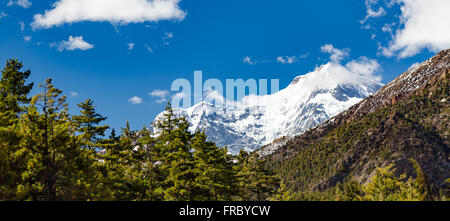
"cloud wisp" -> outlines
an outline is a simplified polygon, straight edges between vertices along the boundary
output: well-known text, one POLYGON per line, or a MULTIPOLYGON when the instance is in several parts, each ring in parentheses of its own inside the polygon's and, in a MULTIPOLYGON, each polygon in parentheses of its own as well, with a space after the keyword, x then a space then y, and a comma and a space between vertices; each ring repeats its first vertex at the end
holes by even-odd
POLYGON ((135 44, 131 42, 131 43, 126 44, 128 45, 128 50, 130 51, 134 49, 135 44))
POLYGON ((85 51, 94 48, 94 45, 91 44, 83 40, 83 36, 79 36, 73 37, 75 36, 69 36, 69 39, 65 41, 64 40, 60 42, 54 43, 50 43, 50 47, 56 47, 58 51, 62 52, 65 50, 69 51, 80 50, 85 51))
POLYGON ((174 34, 171 32, 166 32, 162 38, 162 44, 164 45, 168 45, 170 44, 170 40, 174 37, 174 34))
POLYGON ((155 90, 151 92, 148 94, 152 97, 153 97, 157 98, 156 103, 164 103, 168 101, 169 93, 169 91, 165 90, 155 90))
POLYGON ((336 73, 335 80, 333 80, 337 82, 344 81, 350 81, 361 79, 369 79, 377 82, 381 81, 381 77, 375 74, 382 69, 378 62, 374 59, 370 59, 363 56, 356 59, 350 61, 345 64, 342 64, 342 61, 345 57, 350 56, 350 49, 339 49, 335 48, 332 44, 326 44, 321 47, 322 52, 325 53, 331 54, 329 66, 332 67, 334 73, 336 73))
POLYGON ((253 60, 252 62, 252 58, 248 56, 247 56, 243 58, 243 62, 244 64, 255 65, 256 64, 253 60))
POLYGON ((338 63, 343 59, 346 57, 350 56, 349 55, 350 50, 347 48, 343 49, 339 49, 335 48, 332 44, 325 44, 320 48, 323 53, 327 53, 330 54, 330 58, 332 62, 338 63))
POLYGON ((24 8, 28 8, 32 6, 32 2, 28 0, 9 0, 9 3, 8 1, 7 6, 17 5, 22 7, 24 8))
POLYGON ((378 4, 378 0, 365 0, 366 10, 366 15, 364 19, 359 22, 362 24, 363 24, 367 22, 370 18, 374 18, 381 17, 385 15, 386 15, 386 10, 381 6, 378 7, 378 9, 373 9, 376 8, 377 4, 378 4))
POLYGON ((75 98, 80 96, 78 92, 72 91, 70 93, 70 97, 75 98))
POLYGON ((32 36, 24 36, 24 41, 27 42, 31 42, 32 36))
POLYGON ((0 12, 0 19, 2 19, 4 17, 8 16, 5 12, 1 11, 0 12))
POLYGON ((276 61, 282 64, 291 64, 296 63, 300 61, 300 59, 306 58, 308 55, 306 54, 302 54, 304 55, 296 56, 281 56, 277 57, 276 61))
POLYGON ((137 96, 134 96, 130 98, 129 97, 128 102, 133 105, 141 104, 143 103, 143 99, 142 98, 137 96))

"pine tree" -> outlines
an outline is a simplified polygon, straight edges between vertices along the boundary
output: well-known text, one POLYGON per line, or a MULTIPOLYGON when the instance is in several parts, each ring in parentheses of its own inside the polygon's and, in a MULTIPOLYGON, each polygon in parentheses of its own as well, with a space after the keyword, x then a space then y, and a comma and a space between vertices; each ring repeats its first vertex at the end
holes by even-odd
POLYGON ((395 176, 395 172, 394 163, 388 166, 383 168, 377 168, 375 176, 372 178, 371 182, 363 187, 364 195, 363 200, 368 201, 416 201, 421 200, 422 195, 415 186, 412 178, 407 179, 405 174, 400 175, 399 177, 395 176))
POLYGON ((164 198, 156 191, 161 185, 164 179, 160 170, 158 162, 156 161, 156 157, 155 148, 156 140, 153 136, 152 132, 148 128, 144 127, 139 131, 139 137, 137 140, 137 147, 135 151, 135 157, 133 157, 137 159, 138 165, 135 167, 139 169, 136 172, 140 178, 140 187, 144 190, 142 200, 160 201, 164 198))
POLYGON ((414 181, 414 187, 420 194, 420 200, 423 201, 433 201, 433 199, 432 192, 430 187, 426 176, 421 167, 419 163, 413 159, 410 159, 411 162, 416 172, 416 178, 414 181))
POLYGON ((47 79, 45 84, 39 86, 44 90, 43 92, 33 97, 27 111, 22 117, 19 123, 20 129, 24 137, 21 142, 21 152, 27 153, 27 169, 22 173, 23 183, 18 186, 18 195, 20 199, 27 200, 86 200, 90 198, 89 190, 90 188, 89 179, 86 175, 91 168, 92 160, 87 150, 81 147, 80 143, 75 138, 75 125, 70 119, 65 96, 61 96, 62 91, 54 87, 51 79, 47 79))
POLYGON ((240 200, 251 200, 262 201, 266 200, 275 193, 277 189, 280 185, 280 181, 273 172, 268 169, 264 164, 264 160, 260 159, 258 154, 247 155, 241 152, 238 157, 242 162, 239 162, 238 171, 239 187, 241 191, 240 200))
POLYGON ((27 84, 25 83, 26 79, 30 76, 31 72, 30 70, 20 71, 23 67, 23 64, 16 59, 11 59, 6 62, 6 65, 2 71, 2 77, 0 81, 0 126, 9 126, 17 123, 20 113, 22 113, 24 109, 22 105, 30 102, 28 95, 33 87, 33 83, 27 84))
POLYGON ((133 182, 135 176, 129 171, 134 165, 133 155, 134 141, 137 137, 136 131, 132 131, 128 121, 125 128, 122 128, 122 134, 117 138, 113 133, 110 139, 104 143, 105 152, 102 158, 103 163, 100 166, 103 173, 102 185, 109 191, 102 197, 107 200, 133 200, 137 198, 136 189, 133 182))
POLYGON ((356 180, 353 179, 351 180, 343 186, 343 190, 344 189, 342 198, 339 200, 348 201, 361 201, 361 200, 364 195, 364 193, 362 187, 356 180))
POLYGON ((21 135, 15 127, 7 127, 9 128, 0 127, 0 201, 9 200, 17 200, 16 193, 16 188, 18 184, 22 182, 21 173, 26 169, 25 158, 25 154, 22 152, 20 152, 19 144, 21 140, 21 135))
POLYGON ((195 166, 195 171, 196 177, 195 181, 196 187, 196 200, 218 201, 219 200, 231 200, 236 191, 235 192, 236 175, 234 171, 231 157, 227 153, 227 148, 221 149, 211 142, 207 142, 207 136, 202 132, 197 132, 192 142, 192 147, 194 152, 195 166))
POLYGON ((75 116, 74 115, 73 119, 77 126, 77 132, 81 133, 79 137, 88 149, 91 149, 98 146, 98 141, 105 135, 105 131, 110 127, 108 126, 98 126, 101 122, 108 119, 97 113, 95 109, 94 102, 88 99, 83 102, 77 105, 81 108, 81 115, 75 116))
POLYGON ((188 131, 189 125, 185 118, 176 116, 169 102, 166 108, 163 118, 154 124, 157 131, 158 139, 155 145, 155 151, 156 159, 160 164, 159 168, 160 168, 162 175, 165 179, 162 185, 157 192, 164 195, 164 199, 172 201, 175 200, 179 201, 192 200, 194 196, 194 188, 195 174, 194 169, 195 163, 190 144, 193 135, 188 131))
POLYGON ((276 201, 294 201, 295 197, 295 195, 290 192, 287 187, 284 183, 285 182, 281 182, 280 186, 277 191, 274 197, 271 198, 271 200, 276 201))

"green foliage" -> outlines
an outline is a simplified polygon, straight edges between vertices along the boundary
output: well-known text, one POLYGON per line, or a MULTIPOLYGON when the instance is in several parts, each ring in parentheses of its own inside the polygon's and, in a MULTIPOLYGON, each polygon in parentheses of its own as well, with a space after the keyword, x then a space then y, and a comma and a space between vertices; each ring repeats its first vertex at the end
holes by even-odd
POLYGON ((31 90, 33 86, 33 83, 25 84, 26 79, 30 76, 31 73, 30 70, 20 71, 24 65, 16 59, 11 59, 6 62, 6 66, 2 71, 2 77, 0 81, 0 126, 10 126, 18 122, 19 114, 25 109, 20 105, 29 103, 30 99, 29 100, 28 95, 31 90))
POLYGON ((282 182, 281 181, 280 187, 276 193, 275 196, 272 197, 271 200, 276 201, 294 201, 295 197, 288 189, 286 185, 282 182))
POLYGON ((221 149, 217 148, 215 144, 211 142, 207 142, 207 138, 205 134, 201 132, 198 132, 193 139, 192 146, 194 153, 194 157, 195 187, 198 194, 195 200, 206 200, 210 201, 225 200, 231 200, 232 196, 236 194, 236 181, 237 183, 236 173, 233 169, 233 165, 231 156, 227 154, 227 149, 225 148, 221 149))
MULTIPOLYGON (((89 99, 79 104, 80 115, 71 115, 65 97, 60 90, 54 87, 50 78, 40 85, 41 92, 29 100, 28 95, 33 85, 25 83, 31 71, 21 72, 22 64, 16 60, 9 60, 2 72, 0 87, 0 200, 57 200, 80 201, 96 200, 157 201, 220 201, 239 200, 254 201, 273 200, 282 201, 305 200, 343 200, 347 201, 370 200, 436 200, 425 173, 417 162, 412 161, 416 174, 416 179, 396 175, 392 165, 384 168, 377 168, 376 174, 368 184, 361 185, 353 179, 355 171, 366 165, 369 172, 379 166, 380 158, 386 161, 392 159, 392 144, 384 143, 376 150, 368 153, 366 160, 354 161, 355 152, 361 151, 359 144, 374 138, 364 132, 374 128, 382 128, 391 112, 383 110, 364 116, 362 120, 334 128, 324 139, 314 140, 313 144, 299 152, 295 157, 284 162, 275 161, 242 151, 236 156, 229 155, 226 147, 221 148, 208 140, 204 132, 191 133, 186 119, 176 116, 169 103, 162 118, 152 125, 152 129, 145 127, 137 131, 132 130, 128 122, 118 135, 113 128, 109 137, 105 137, 108 126, 101 123, 107 119, 97 112, 93 101, 89 99), (337 183, 328 184, 321 181, 334 176, 337 183)), ((427 101, 426 95, 413 97, 418 106, 394 106, 398 127, 385 129, 393 136, 399 135, 404 127, 418 127, 426 129, 420 132, 414 131, 414 136, 428 137, 443 129, 438 128, 426 121, 426 117, 432 113, 439 113, 439 103, 427 101)), ((445 92, 437 91, 432 99, 440 99, 449 93, 445 86, 445 92)), ((419 151, 404 145, 396 151, 419 151)), ((440 200, 447 200, 449 190, 443 190, 440 200)), ((294 148, 294 143, 286 148, 294 148)))
POLYGON ((19 152, 26 153, 26 168, 21 172, 22 181, 17 187, 17 193, 18 199, 27 200, 85 200, 90 198, 85 190, 89 189, 89 184, 87 181, 86 171, 89 171, 92 163, 87 155, 92 154, 86 149, 81 148, 75 137, 75 126, 71 120, 69 115, 65 96, 61 96, 62 91, 53 87, 51 79, 47 79, 44 85, 40 85, 43 92, 33 97, 29 106, 25 114, 20 118, 19 127, 23 138, 21 139, 19 152))
POLYGON ((80 140, 84 143, 87 148, 91 149, 97 147, 99 139, 105 136, 105 132, 110 126, 98 126, 99 123, 107 119, 107 118, 97 113, 95 109, 94 102, 88 99, 83 102, 77 105, 81 109, 81 115, 77 116, 73 116, 73 120, 77 127, 77 132, 81 133, 79 136, 80 140))
POLYGON ((425 201, 434 200, 431 194, 430 187, 426 181, 426 176, 420 168, 420 165, 415 160, 411 159, 412 164, 416 171, 416 178, 414 179, 411 177, 407 179, 405 174, 396 176, 395 164, 391 164, 385 167, 376 169, 376 173, 369 183, 365 185, 360 185, 357 181, 353 180, 350 181, 337 190, 337 200, 346 201, 425 201))
POLYGON ((405 182, 403 181, 407 177, 404 174, 399 177, 395 177, 395 169, 393 169, 393 164, 383 168, 377 168, 376 174, 372 179, 372 181, 365 186, 363 188, 365 195, 363 199, 367 201, 391 201, 414 200, 419 200, 419 193, 413 188, 412 184, 412 180, 410 179, 405 182))
POLYGON ((352 179, 348 183, 344 184, 343 189, 343 191, 338 193, 338 200, 349 201, 358 201, 362 200, 364 193, 362 186, 356 181, 352 179))
POLYGON ((240 195, 238 199, 240 200, 253 201, 261 201, 268 200, 275 193, 277 189, 280 185, 280 181, 274 173, 265 165, 266 161, 260 158, 258 154, 253 154, 249 155, 245 154, 242 149, 238 157, 238 172, 239 188, 241 191, 240 195))
POLYGON ((265 200, 277 185, 275 178, 270 174, 273 180, 271 189, 266 188, 264 179, 269 180, 268 172, 260 161, 260 165, 254 165, 250 162, 248 154, 241 158, 236 159, 228 153, 227 148, 219 148, 214 143, 208 142, 206 136, 203 132, 189 133, 189 125, 185 118, 176 117, 169 103, 162 119, 154 123, 155 133, 144 127, 141 131, 131 131, 128 124, 126 128, 122 129, 122 134, 119 138, 113 133, 108 140, 104 140, 104 153, 100 165, 104 180, 103 188, 107 189, 107 193, 102 199, 114 200, 195 201, 216 201, 240 199, 257 200, 265 200), (253 182, 245 180, 251 176, 253 182), (246 194, 250 195, 247 197, 241 197, 246 194), (246 171, 253 171, 248 175, 246 171), (254 196, 259 194, 259 198, 254 196))

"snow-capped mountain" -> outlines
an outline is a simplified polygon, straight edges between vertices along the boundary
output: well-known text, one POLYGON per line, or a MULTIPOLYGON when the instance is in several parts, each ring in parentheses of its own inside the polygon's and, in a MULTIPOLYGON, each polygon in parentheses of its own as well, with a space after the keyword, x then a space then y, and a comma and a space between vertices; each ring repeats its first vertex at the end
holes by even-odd
MULTIPOLYGON (((339 64, 330 62, 305 75, 296 77, 288 87, 270 95, 261 96, 253 95, 245 97, 242 101, 232 107, 228 106, 219 106, 204 102, 187 109, 176 109, 175 112, 180 115, 185 116, 192 125, 190 131, 204 130, 210 141, 214 142, 219 146, 227 146, 231 153, 238 153, 240 149, 251 151, 259 149, 263 145, 270 143, 275 139, 285 136, 295 135, 314 127, 345 110, 363 99, 379 90, 383 85, 362 74, 358 74, 339 64)), ((161 113, 155 120, 163 116, 161 113)))

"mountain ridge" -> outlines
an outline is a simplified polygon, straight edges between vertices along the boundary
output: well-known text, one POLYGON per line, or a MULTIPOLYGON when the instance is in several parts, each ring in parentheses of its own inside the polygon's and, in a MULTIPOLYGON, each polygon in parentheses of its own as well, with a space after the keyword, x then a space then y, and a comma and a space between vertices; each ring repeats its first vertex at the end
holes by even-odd
POLYGON ((450 133, 448 129, 450 125, 450 111, 448 82, 450 77, 450 50, 444 50, 426 61, 402 74, 394 80, 372 95, 322 124, 300 135, 292 137, 286 137, 264 147, 259 151, 268 161, 269 166, 279 174, 291 188, 297 191, 325 190, 353 178, 362 183, 368 182, 373 175, 375 167, 385 166, 393 162, 397 165, 398 171, 413 175, 408 158, 416 159, 423 167, 430 181, 436 187, 446 187, 445 180, 450 177, 450 133))

